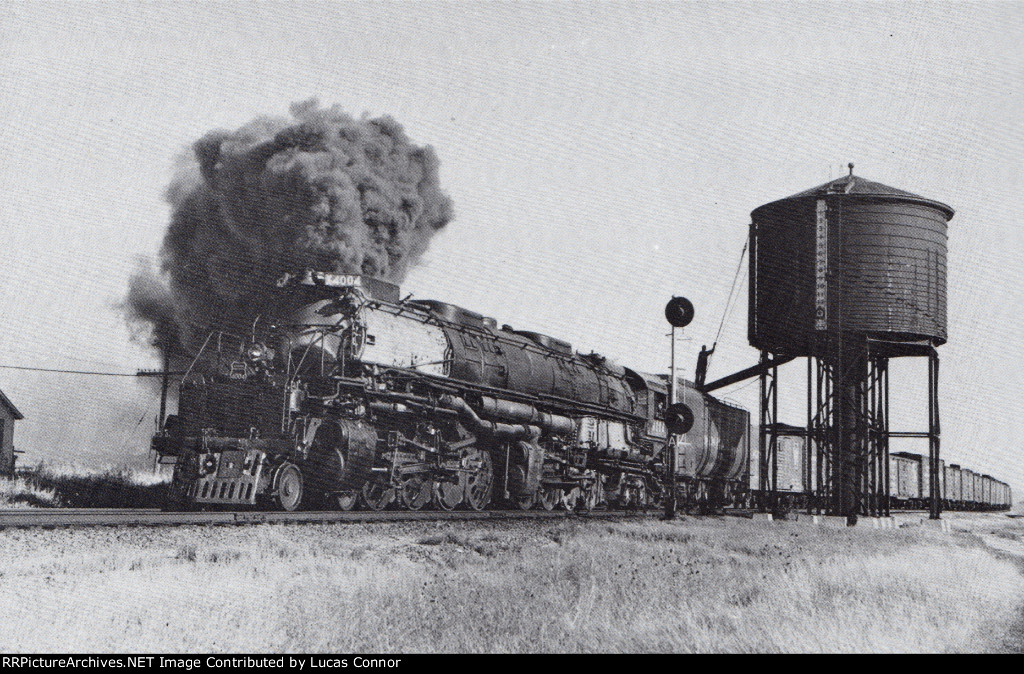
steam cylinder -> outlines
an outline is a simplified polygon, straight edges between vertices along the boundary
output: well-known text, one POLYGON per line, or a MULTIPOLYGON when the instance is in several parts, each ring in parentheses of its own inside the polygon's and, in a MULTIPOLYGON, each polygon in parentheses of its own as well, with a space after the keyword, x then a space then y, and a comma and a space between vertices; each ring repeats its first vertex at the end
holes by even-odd
POLYGON ((928 340, 937 346, 946 342, 946 270, 947 224, 955 212, 945 204, 852 175, 754 209, 752 217, 748 336, 750 345, 769 352, 795 356, 813 355, 815 334, 833 328, 894 341, 928 340))

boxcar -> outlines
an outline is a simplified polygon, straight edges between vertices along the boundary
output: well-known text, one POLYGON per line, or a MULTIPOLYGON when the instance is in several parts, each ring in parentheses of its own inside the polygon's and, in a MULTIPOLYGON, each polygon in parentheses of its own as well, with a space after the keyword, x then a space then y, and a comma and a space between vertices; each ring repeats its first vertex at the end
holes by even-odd
POLYGON ((970 508, 974 501, 974 475, 973 471, 965 467, 962 472, 963 487, 962 488, 962 497, 965 509, 970 509, 970 508))
POLYGON ((962 508, 963 501, 962 496, 962 471, 960 466, 956 464, 950 464, 946 466, 945 490, 944 493, 945 507, 951 509, 958 509, 962 508))
POLYGON ((808 489, 806 484, 805 469, 806 465, 805 444, 804 438, 791 436, 778 436, 777 441, 778 462, 777 487, 779 491, 791 493, 806 493, 808 489))
POLYGON ((921 475, 920 456, 901 452, 890 454, 890 492, 891 506, 898 508, 915 507, 920 504, 921 492, 921 475))
MULTIPOLYGON (((915 457, 921 468, 920 489, 919 498, 926 508, 931 498, 931 477, 930 462, 927 456, 915 455, 911 455, 915 457)), ((944 492, 945 478, 945 460, 939 459, 939 469, 937 473, 939 481, 938 490, 940 500, 944 492)))

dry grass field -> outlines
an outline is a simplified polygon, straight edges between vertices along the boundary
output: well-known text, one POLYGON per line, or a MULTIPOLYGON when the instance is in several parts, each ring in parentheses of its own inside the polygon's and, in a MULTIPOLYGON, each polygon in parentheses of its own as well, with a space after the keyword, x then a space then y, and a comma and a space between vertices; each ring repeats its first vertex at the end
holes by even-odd
POLYGON ((55 491, 41 486, 28 478, 21 471, 13 477, 0 476, 0 508, 24 508, 59 507, 59 500, 55 491))
POLYGON ((14 478, 0 477, 0 508, 67 507, 160 507, 164 498, 164 489, 171 476, 125 468, 100 470, 66 465, 53 466, 42 464, 32 467, 19 468, 14 478))
MULTIPOLYGON (((1024 576, 1015 557, 989 549, 978 535, 906 528, 901 530, 843 529, 720 518, 687 518, 669 523, 646 520, 560 522, 329 525, 110 530, 0 531, 0 652, 51 651, 627 652, 876 651, 947 652, 1019 650, 1024 636, 1024 576)), ((981 515, 983 528, 994 521, 1007 540, 1024 533, 1021 521, 981 515)))

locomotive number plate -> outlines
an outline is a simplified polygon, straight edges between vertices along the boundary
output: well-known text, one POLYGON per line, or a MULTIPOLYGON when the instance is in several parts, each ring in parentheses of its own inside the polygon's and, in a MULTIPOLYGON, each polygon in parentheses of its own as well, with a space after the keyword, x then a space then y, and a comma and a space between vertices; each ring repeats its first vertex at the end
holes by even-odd
POLYGON ((361 276, 356 274, 348 274, 324 273, 324 284, 331 287, 361 287, 361 276))

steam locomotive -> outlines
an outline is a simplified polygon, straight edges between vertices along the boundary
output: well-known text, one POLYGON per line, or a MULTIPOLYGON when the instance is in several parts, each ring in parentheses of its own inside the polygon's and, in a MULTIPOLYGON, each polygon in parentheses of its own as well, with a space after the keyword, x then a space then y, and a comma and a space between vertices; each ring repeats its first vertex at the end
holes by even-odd
POLYGON ((591 509, 598 506, 641 508, 660 503, 672 481, 683 506, 712 507, 745 504, 750 496, 750 417, 747 411, 703 393, 682 381, 680 398, 693 425, 681 435, 665 431, 668 378, 622 367, 596 353, 580 355, 566 342, 542 334, 498 326, 494 319, 439 301, 400 299, 398 287, 371 277, 306 270, 278 282, 285 322, 255 328, 246 338, 212 332, 179 383, 178 414, 169 416, 153 440, 153 449, 175 465, 171 488, 174 507, 255 506, 292 511, 300 508, 381 509, 390 507, 482 510, 486 507, 591 509), (667 480, 671 452, 675 453, 676 480, 667 480))

